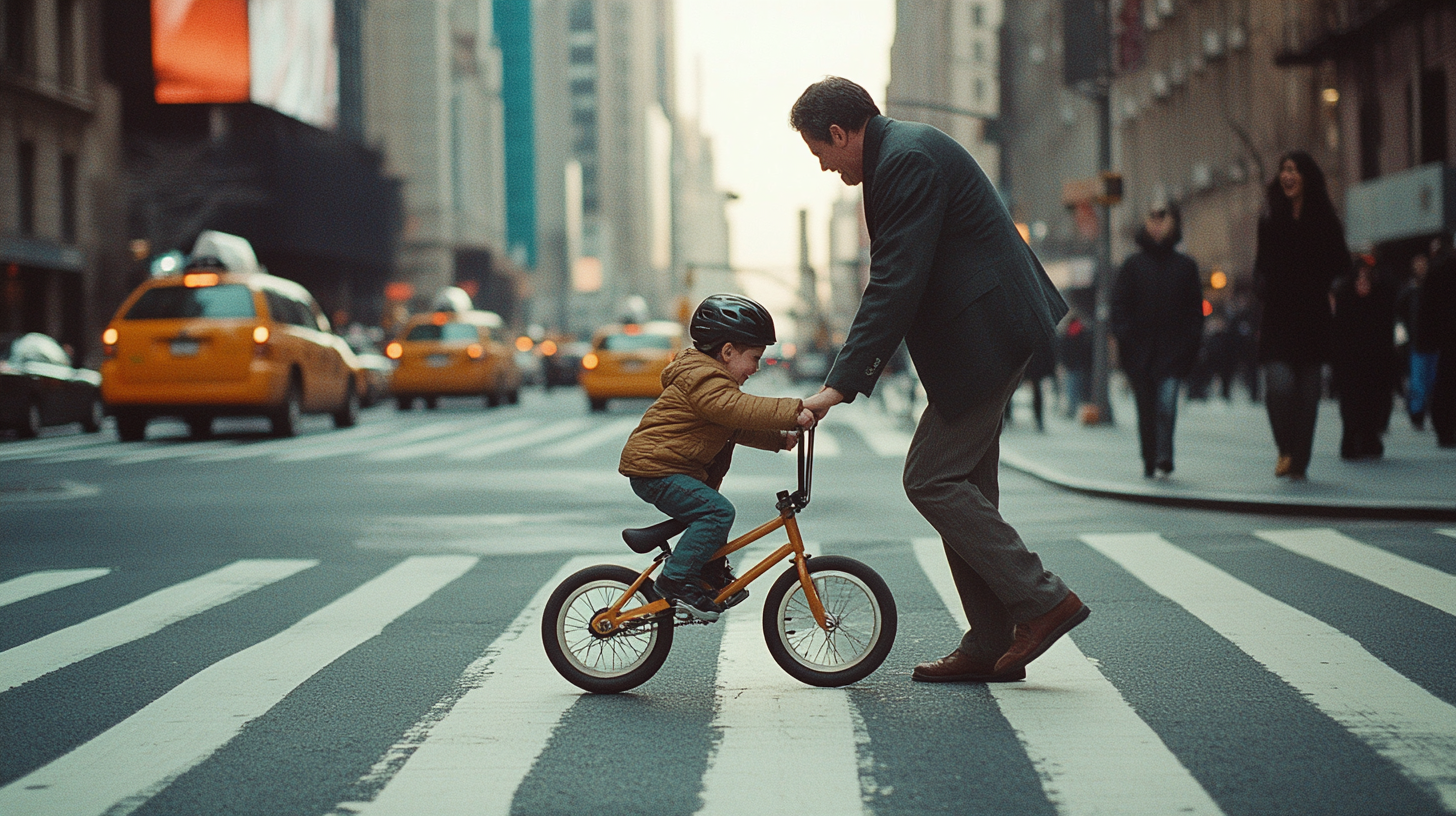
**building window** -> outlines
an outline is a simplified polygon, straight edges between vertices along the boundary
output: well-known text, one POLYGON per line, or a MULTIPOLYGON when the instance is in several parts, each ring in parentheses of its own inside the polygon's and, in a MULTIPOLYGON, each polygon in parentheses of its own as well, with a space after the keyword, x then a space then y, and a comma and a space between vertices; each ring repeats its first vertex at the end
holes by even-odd
POLYGON ((569 30, 574 31, 594 31, 593 9, 591 0, 577 0, 572 5, 569 11, 569 30))
POLYGON ((76 85, 76 64, 74 19, 75 7, 74 0, 57 0, 56 6, 57 22, 57 57, 61 84, 65 87, 72 87, 76 85))
POLYGON ((1420 154, 1421 163, 1444 162, 1448 159, 1448 132, 1447 128, 1448 102, 1446 75, 1442 68, 1424 70, 1421 75, 1420 96, 1421 115, 1420 154))
POLYGON ((0 65, 6 71, 32 75, 35 71, 35 60, 34 45, 35 39, 34 0, 4 0, 4 17, 0 21, 0 27, 4 28, 3 35, 4 52, 0 57, 0 65))
POLYGON ((67 243, 76 243, 78 233, 78 199, 77 158, 74 154, 66 153, 61 155, 60 170, 60 192, 61 217, 60 224, 62 240, 67 243))
POLYGON ((979 28, 984 27, 984 8, 981 4, 977 3, 971 5, 971 14, 973 26, 979 28))
POLYGON ((581 78, 570 81, 570 93, 574 95, 590 95, 595 93, 595 80, 590 78, 581 78))
POLYGON ((36 199, 35 170, 36 158, 35 143, 23 140, 18 143, 17 152, 17 180, 19 228, 22 235, 33 235, 35 231, 36 199))
POLYGON ((590 64, 595 61, 594 47, 590 45, 577 45, 570 48, 570 62, 577 65, 590 64))

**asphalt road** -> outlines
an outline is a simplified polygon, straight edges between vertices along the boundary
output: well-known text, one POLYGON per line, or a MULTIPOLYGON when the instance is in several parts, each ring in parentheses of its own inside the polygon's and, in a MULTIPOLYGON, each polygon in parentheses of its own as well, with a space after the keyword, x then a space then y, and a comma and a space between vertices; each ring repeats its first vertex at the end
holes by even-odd
MULTIPOLYGON (((621 544, 618 530, 659 520, 615 472, 616 454, 646 403, 628 401, 591 415, 580 392, 525 393, 521 405, 487 410, 476 400, 443 400, 438 411, 369 409, 356 429, 340 432, 313 416, 296 439, 269 440, 260 421, 220 420, 216 440, 189 441, 181 424, 155 423, 143 444, 58 429, 33 442, 0 441, 0 814, 797 814, 1418 814, 1456 811, 1456 531, 1434 524, 1261 517, 1132 505, 1063 492, 1003 469, 1002 512, 1093 610, 1090 620, 1031 667, 1025 684, 919 685, 908 678, 914 664, 949 652, 961 633, 937 539, 899 490, 905 432, 864 402, 836 409, 820 433, 812 503, 800 520, 812 552, 851 555, 881 572, 897 598, 900 636, 883 668, 848 689, 808 689, 769 660, 753 606, 768 586, 713 626, 682 627, 658 676, 627 695, 587 696, 557 677, 542 653, 539 608, 557 581, 586 563, 646 564, 621 544)), ((775 491, 794 487, 794 458, 741 450, 725 490, 738 507, 739 531, 771 516, 775 491)))

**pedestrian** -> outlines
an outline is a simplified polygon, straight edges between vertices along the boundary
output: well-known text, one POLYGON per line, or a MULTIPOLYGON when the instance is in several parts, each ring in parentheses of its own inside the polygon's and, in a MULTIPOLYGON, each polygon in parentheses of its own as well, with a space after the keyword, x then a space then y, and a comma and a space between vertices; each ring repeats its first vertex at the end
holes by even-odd
POLYGON ((1158 202, 1150 209, 1135 240, 1141 249, 1126 259, 1115 282, 1110 299, 1110 328, 1117 341, 1121 363, 1135 397, 1145 478, 1174 471, 1173 439, 1179 390, 1198 358, 1204 321, 1202 287, 1196 262, 1175 249, 1182 236, 1180 214, 1174 204, 1158 202))
MULTIPOLYGON (((812 415, 797 398, 768 398, 743 393, 740 386, 756 371, 766 347, 777 341, 772 317, 759 303, 738 295, 720 294, 707 297, 692 314, 689 329, 695 347, 680 352, 661 374, 664 391, 647 410, 622 451, 618 471, 629 478, 633 492, 673 518, 688 525, 654 583, 660 595, 693 618, 715 622, 725 607, 714 600, 715 594, 734 579, 725 560, 711 558, 727 541, 735 516, 735 506, 717 490, 730 465, 735 443, 775 451, 794 448, 796 437, 782 432, 813 425, 812 415)), ((731 606, 747 597, 742 591, 724 602, 731 606)))
POLYGON ((1411 260, 1411 277, 1401 289, 1397 296, 1396 303, 1397 318, 1405 333, 1405 353, 1408 363, 1408 375, 1405 393, 1407 414, 1412 427, 1418 431, 1424 430, 1430 392, 1433 383, 1438 355, 1434 350, 1419 347, 1415 341, 1419 332, 1419 317, 1421 294, 1432 256, 1426 253, 1417 253, 1411 260))
POLYGON ((1278 452, 1275 475, 1303 481, 1311 456, 1319 402, 1323 388, 1323 364, 1328 360, 1331 325, 1329 289, 1336 278, 1349 272, 1350 262, 1342 228, 1327 191, 1324 174, 1311 157, 1303 151, 1292 151, 1281 158, 1279 170, 1266 189, 1266 210, 1258 223, 1254 278, 1263 309, 1259 335, 1259 360, 1264 369, 1267 413, 1278 452))
POLYGON ((1083 405, 1088 402, 1090 393, 1090 377, 1093 354, 1092 331, 1074 306, 1069 314, 1064 326, 1058 334, 1057 351, 1065 376, 1064 415, 1068 418, 1076 418, 1083 405))
POLYGON ((848 187, 863 183, 863 205, 870 241, 870 278, 847 338, 820 391, 804 403, 820 419, 835 405, 872 392, 885 363, 903 338, 929 398, 908 450, 902 482, 912 503, 940 535, 971 628, 947 657, 915 666, 914 679, 933 682, 1004 682, 1025 678, 1025 666, 1088 616, 1088 607, 1029 548, 999 513, 998 458, 1003 411, 1037 346, 1050 342, 1067 306, 1017 230, 999 194, 969 153, 952 138, 931 126, 885 118, 863 87, 843 78, 829 77, 808 87, 793 105, 789 120, 825 171, 837 172, 848 187))
MULTIPOLYGON (((1044 416, 1044 401, 1043 380, 1055 377, 1055 364, 1051 344, 1044 344, 1037 347, 1028 363, 1021 382, 1031 391, 1033 419, 1038 432, 1045 432, 1044 416)), ((1008 400, 1004 416, 1007 425, 1013 422, 1013 402, 1008 400)), ((1055 379, 1052 385, 1055 389, 1055 379)))
POLYGON ((1441 249, 1433 259, 1422 294, 1418 322, 1417 348, 1434 352, 1438 356, 1431 389, 1429 411, 1439 447, 1447 448, 1456 447, 1456 254, 1448 247, 1441 249))
POLYGON ((1334 289, 1333 337, 1331 348, 1334 387, 1339 398, 1342 426, 1341 457, 1348 460, 1379 459, 1384 451, 1381 436, 1389 422, 1396 379, 1396 358, 1394 346, 1395 309, 1393 288, 1380 275, 1372 255, 1359 255, 1355 273, 1338 281, 1334 289))

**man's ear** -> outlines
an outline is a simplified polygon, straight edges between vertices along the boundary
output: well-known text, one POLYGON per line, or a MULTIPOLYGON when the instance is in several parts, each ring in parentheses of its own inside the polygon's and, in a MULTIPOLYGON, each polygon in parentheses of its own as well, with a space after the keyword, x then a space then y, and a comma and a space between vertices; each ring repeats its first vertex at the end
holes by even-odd
POLYGON ((849 140, 848 133, 843 127, 837 124, 831 124, 829 130, 830 140, 834 147, 838 148, 842 148, 846 146, 849 140))

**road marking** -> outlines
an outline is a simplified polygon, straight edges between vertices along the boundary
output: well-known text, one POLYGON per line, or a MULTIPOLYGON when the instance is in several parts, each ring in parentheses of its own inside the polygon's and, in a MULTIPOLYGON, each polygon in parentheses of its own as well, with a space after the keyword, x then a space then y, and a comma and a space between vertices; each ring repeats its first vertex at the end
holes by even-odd
POLYGON ((230 448, 197 456, 197 461, 231 461, 265 456, 281 451, 290 453, 316 450, 322 448, 331 448, 351 442, 379 436, 396 431, 398 426, 386 423, 365 425, 343 430, 335 430, 306 436, 279 438, 258 442, 236 443, 230 448))
POLYGON ((70 569, 46 570, 29 573, 0 583, 0 607, 72 585, 104 576, 112 571, 107 568, 94 568, 92 569, 70 569))
POLYGON ((1347 572, 1452 615, 1456 615, 1456 576, 1352 539, 1333 529, 1317 529, 1255 531, 1257 537, 1287 550, 1347 572))
POLYGON ((42 457, 73 448, 87 448, 104 446, 116 443, 114 438, 104 434, 89 434, 68 439, 46 438, 6 444, 0 451, 0 461, 17 460, 42 457))
POLYGON ((430 816, 484 816, 509 814, 515 791, 535 763, 563 714, 582 694, 557 674, 545 655, 539 638, 541 610, 558 584, 580 569, 602 563, 600 556, 571 558, 534 596, 508 628, 463 673, 454 692, 440 701, 393 746, 359 782, 365 790, 381 787, 372 801, 340 803, 335 813, 374 816, 415 816, 426 802, 430 816))
POLYGON ((157 591, 126 605, 20 645, 0 653, 0 690, 8 690, 76 662, 149 635, 167 626, 237 598, 245 594, 316 565, 317 560, 261 559, 238 561, 203 575, 157 591))
MULTIPOLYGON (((765 649, 761 620, 768 587, 789 560, 772 570, 744 603, 723 615, 720 625, 724 626, 718 662, 714 728, 721 733, 703 778, 701 816, 737 816, 745 811, 745 796, 752 796, 751 812, 765 816, 868 813, 863 802, 857 741, 857 715, 845 689, 809 687, 787 676, 765 649)), ((775 549, 757 545, 745 552, 743 564, 756 563, 775 549)))
POLYGON ((895 428, 882 418, 878 419, 873 416, 866 409, 856 410, 851 407, 830 414, 836 424, 848 425, 857 432, 878 456, 903 458, 907 453, 911 440, 911 435, 895 428))
POLYGON ((614 441, 624 446, 627 438, 640 422, 639 418, 631 417, 613 421, 571 439, 545 447, 538 453, 545 458, 567 458, 577 456, 595 447, 614 441))
POLYGON ((438 438, 432 440, 378 450, 368 454, 367 459, 379 461, 396 461, 412 458, 418 458, 464 448, 479 442, 509 436, 538 425, 541 421, 533 419, 518 419, 498 425, 492 425, 472 432, 438 438))
POLYGON ((1441 529, 1436 532, 1449 537, 1456 538, 1456 529, 1441 529))
POLYGON ((208 441, 202 442, 178 440, 164 445, 149 446, 149 449, 137 452, 132 449, 124 449, 119 453, 123 454, 110 459, 113 465, 123 465, 195 456, 212 452, 231 449, 235 447, 232 443, 221 441, 208 441))
POLYGON ((460 460, 476 460, 575 433, 592 424, 591 420, 579 418, 559 422, 507 439, 499 439, 460 449, 451 454, 448 458, 460 460))
POLYGON ((1179 604, 1294 688, 1316 707, 1357 736, 1416 783, 1437 796, 1447 810, 1456 810, 1456 708, 1426 691, 1367 652, 1358 642, 1332 627, 1259 591, 1152 533, 1080 536, 1082 540, 1114 561, 1157 592, 1179 604))
MULTIPOLYGON (((1143 721, 1117 690, 1068 637, 1063 637, 1028 668, 1028 676, 1048 678, 1037 682, 986 684, 1040 776, 1044 792, 1060 815, 1087 814, 1222 814, 1221 809, 1152 728, 1143 721)), ((917 538, 912 543, 918 562, 961 629, 970 629, 939 538, 917 538)))
POLYGON ((74 816, 122 816, 135 810, 182 774, 207 758, 314 674, 360 644, 379 634, 384 627, 469 570, 479 559, 460 556, 411 557, 269 639, 211 665, 117 725, 56 760, 0 789, 0 813, 16 814, 65 813, 74 816))
MULTIPOLYGON (((286 450, 274 457, 274 461, 283 462, 312 461, 325 458, 371 452, 385 445, 394 445, 448 435, 479 426, 477 421, 441 421, 415 427, 400 432, 380 435, 386 437, 383 441, 377 436, 364 439, 341 441, 337 444, 318 444, 305 449, 286 450)), ((390 425, 389 431, 397 431, 397 426, 390 425)))

